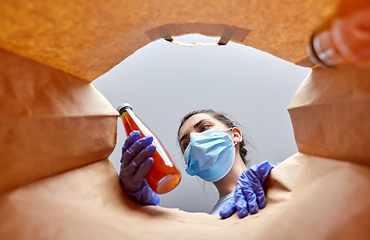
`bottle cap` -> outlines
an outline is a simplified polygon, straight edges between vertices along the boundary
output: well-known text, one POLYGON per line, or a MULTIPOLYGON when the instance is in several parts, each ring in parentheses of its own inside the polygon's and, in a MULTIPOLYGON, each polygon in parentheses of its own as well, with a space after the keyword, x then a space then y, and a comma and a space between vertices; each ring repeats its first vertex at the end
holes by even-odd
POLYGON ((124 103, 120 104, 117 108, 117 111, 121 114, 123 113, 126 108, 131 108, 129 109, 133 110, 132 106, 130 104, 126 103, 124 103))

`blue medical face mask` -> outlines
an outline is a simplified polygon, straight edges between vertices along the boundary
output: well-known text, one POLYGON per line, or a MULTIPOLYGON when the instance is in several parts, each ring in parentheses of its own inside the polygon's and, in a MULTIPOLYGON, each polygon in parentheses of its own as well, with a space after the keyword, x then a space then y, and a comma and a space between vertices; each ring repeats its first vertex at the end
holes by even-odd
POLYGON ((187 165, 185 171, 192 176, 196 175, 205 180, 211 182, 217 181, 224 177, 230 170, 233 165, 235 157, 235 148, 232 139, 224 132, 231 129, 213 128, 200 133, 190 133, 190 142, 185 151, 184 154, 187 165))

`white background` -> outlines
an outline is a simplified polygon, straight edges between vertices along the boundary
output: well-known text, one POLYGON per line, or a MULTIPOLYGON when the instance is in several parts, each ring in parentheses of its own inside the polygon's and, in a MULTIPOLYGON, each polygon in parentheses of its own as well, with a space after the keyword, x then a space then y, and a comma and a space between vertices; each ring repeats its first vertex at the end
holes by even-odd
MULTIPOLYGON (((177 143, 177 130, 182 117, 189 112, 194 110, 208 108, 225 113, 240 124, 245 138, 250 143, 248 147, 249 152, 248 157, 252 164, 268 160, 272 163, 280 162, 297 152, 293 131, 288 113, 287 108, 296 90, 307 75, 311 70, 307 68, 302 68, 263 52, 237 43, 229 42, 226 46, 190 47, 184 47, 173 44, 162 39, 151 43, 136 52, 105 74, 95 80, 93 84, 111 103, 115 108, 124 101, 133 105, 134 111, 162 142, 172 157, 182 174, 182 180, 178 187, 169 193, 160 196, 161 200, 161 206, 180 209, 191 212, 210 212, 218 197, 217 191, 212 184, 186 174, 184 161, 177 143)), ((118 172, 121 154, 121 147, 126 137, 122 123, 118 118, 118 134, 116 147, 110 158, 118 172)), ((175 38, 176 40, 189 43, 198 42, 212 42, 217 43, 218 39, 195 34, 175 38)))

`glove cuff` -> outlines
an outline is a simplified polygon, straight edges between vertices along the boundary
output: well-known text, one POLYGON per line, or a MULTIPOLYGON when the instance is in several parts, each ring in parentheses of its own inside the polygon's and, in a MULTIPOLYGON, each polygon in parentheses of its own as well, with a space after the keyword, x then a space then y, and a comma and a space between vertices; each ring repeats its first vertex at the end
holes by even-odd
POLYGON ((151 189, 145 181, 143 188, 138 191, 134 192, 135 191, 126 190, 126 194, 131 197, 135 199, 138 202, 145 205, 151 205, 155 206, 160 205, 160 200, 159 195, 151 190, 151 189))

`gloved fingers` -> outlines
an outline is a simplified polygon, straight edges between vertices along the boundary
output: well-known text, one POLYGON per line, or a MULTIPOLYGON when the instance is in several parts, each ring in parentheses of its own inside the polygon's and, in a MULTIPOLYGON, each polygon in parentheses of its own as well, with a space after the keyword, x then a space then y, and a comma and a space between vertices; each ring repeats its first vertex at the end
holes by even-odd
POLYGON ((123 146, 122 147, 122 155, 126 152, 129 147, 139 139, 140 139, 141 134, 140 131, 137 131, 135 130, 131 132, 127 137, 125 141, 123 146))
POLYGON ((265 194, 263 188, 263 183, 265 180, 269 175, 273 166, 268 162, 266 161, 262 163, 254 166, 247 171, 247 176, 251 183, 253 190, 257 197, 258 205, 260 209, 264 208, 266 205, 266 201, 265 194))
MULTIPOLYGON (((153 166, 154 162, 153 158, 149 157, 150 158, 147 158, 143 164, 141 164, 136 172, 135 176, 135 180, 139 181, 145 179, 145 178, 147 174, 151 168, 153 166)), ((149 185, 148 186, 149 188, 149 185)))
POLYGON ((243 218, 248 215, 248 202, 247 202, 242 190, 241 187, 238 186, 235 191, 234 195, 235 199, 235 205, 239 218, 243 218))
MULTIPOLYGON (((124 171, 128 173, 132 176, 136 175, 137 172, 140 167, 147 159, 152 157, 155 152, 156 148, 154 145, 150 145, 140 151, 140 153, 134 157, 134 158, 127 166, 123 168, 123 172, 124 171)), ((145 176, 142 178, 143 179, 145 176)))
POLYGON ((245 201, 247 201, 248 205, 248 211, 252 214, 254 214, 258 212, 258 208, 257 198, 252 186, 249 181, 247 183, 241 187, 245 201))
POLYGON ((252 209, 256 212, 257 212, 259 207, 260 209, 264 208, 266 205, 266 203, 265 196, 262 184, 257 175, 253 170, 254 169, 249 169, 247 172, 247 176, 249 180, 250 184, 251 187, 254 193, 255 198, 257 198, 256 207, 256 209, 252 209), (258 208, 257 206, 258 203, 258 208))
POLYGON ((153 137, 149 136, 151 137, 145 137, 140 139, 136 141, 122 154, 121 163, 121 169, 123 166, 123 168, 130 164, 133 159, 138 155, 139 155, 141 151, 151 144, 153 140, 153 137))
POLYGON ((255 194, 257 197, 258 206, 261 210, 262 209, 266 206, 266 200, 264 191, 262 187, 263 186, 259 186, 259 187, 254 189, 255 194))
POLYGON ((219 213, 219 216, 223 219, 230 217, 236 210, 235 203, 234 195, 223 207, 219 213))

